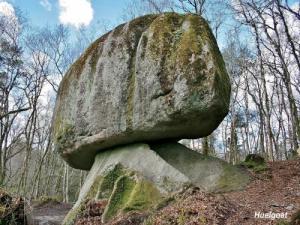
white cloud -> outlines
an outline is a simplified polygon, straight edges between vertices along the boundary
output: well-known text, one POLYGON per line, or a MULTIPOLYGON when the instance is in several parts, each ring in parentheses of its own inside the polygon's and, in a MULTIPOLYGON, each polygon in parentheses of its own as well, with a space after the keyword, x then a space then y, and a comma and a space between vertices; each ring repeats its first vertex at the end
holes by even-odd
POLYGON ((50 0, 40 0, 40 4, 48 11, 51 11, 52 9, 52 4, 48 1, 50 0))
POLYGON ((3 1, 5 2, 0 2, 0 15, 6 16, 8 17, 12 17, 16 14, 15 13, 13 6, 10 3, 3 1))
POLYGON ((93 18, 93 9, 90 0, 59 0, 60 12, 59 19, 62 24, 76 26, 74 27, 79 28, 81 26, 88 26, 92 20, 93 18))

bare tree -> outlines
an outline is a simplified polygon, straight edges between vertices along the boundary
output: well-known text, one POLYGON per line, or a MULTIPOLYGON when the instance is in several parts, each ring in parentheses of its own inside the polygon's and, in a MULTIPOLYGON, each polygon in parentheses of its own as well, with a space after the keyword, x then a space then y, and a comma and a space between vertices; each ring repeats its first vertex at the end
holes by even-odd
POLYGON ((179 5, 176 6, 184 11, 184 12, 193 13, 200 15, 204 15, 204 14, 207 9, 206 5, 207 7, 208 1, 206 0, 178 0, 179 4, 179 5))
POLYGON ((21 128, 17 133, 13 133, 13 132, 16 121, 20 120, 19 114, 26 111, 31 108, 25 93, 26 85, 26 81, 29 77, 24 68, 23 61, 23 51, 21 45, 21 38, 22 32, 21 28, 22 16, 14 15, 9 16, 3 15, 0 18, 0 46, 1 50, 0 57, 0 113, 0 159, 1 157, 0 166, 0 182, 2 185, 5 181, 7 170, 7 163, 11 156, 20 152, 11 153, 12 149, 11 146, 20 141, 23 131, 21 128))
MULTIPOLYGON (((293 39, 287 24, 287 15, 285 15, 281 9, 281 5, 279 1, 250 1, 240 0, 235 8, 238 14, 243 18, 243 22, 251 28, 255 36, 256 43, 259 59, 260 57, 260 70, 263 74, 268 69, 274 72, 275 76, 283 81, 282 83, 287 95, 288 104, 291 121, 293 145, 294 148, 298 148, 298 144, 300 132, 298 112, 298 108, 293 90, 293 79, 290 65, 291 57, 294 58, 298 73, 299 73, 299 50, 297 53, 296 47, 297 39, 293 39), (290 54, 288 56, 285 52, 289 50, 290 54), (265 58, 266 53, 270 55, 265 58), (262 49, 264 49, 264 53, 262 53, 262 49)), ((265 74, 262 78, 264 91, 266 119, 269 120, 270 112, 268 101, 265 78, 265 74)), ((273 138, 273 143, 276 147, 273 136, 271 133, 271 126, 267 125, 269 136, 269 143, 273 138)), ((270 120, 266 122, 270 125, 270 120)))

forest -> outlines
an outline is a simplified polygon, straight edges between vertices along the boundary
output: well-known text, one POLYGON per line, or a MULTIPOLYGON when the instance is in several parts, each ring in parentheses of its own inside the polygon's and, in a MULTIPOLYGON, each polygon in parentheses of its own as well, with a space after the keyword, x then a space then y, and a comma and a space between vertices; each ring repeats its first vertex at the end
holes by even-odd
MULTIPOLYGON (((208 22, 215 36, 224 59, 231 83, 231 97, 229 113, 217 129, 209 136, 198 139, 184 139, 179 142, 198 152, 223 159, 233 165, 240 164, 250 152, 261 155, 269 162, 295 159, 300 153, 300 25, 300 1, 283 0, 127 0, 120 19, 120 24, 143 15, 167 12, 190 13, 204 17, 208 22)), ((0 150, 0 183, 1 187, 30 199, 49 197, 66 203, 75 202, 88 172, 71 168, 58 154, 53 144, 52 121, 56 96, 60 82, 72 64, 93 41, 113 28, 117 23, 109 21, 99 21, 90 27, 80 26, 75 29, 63 24, 40 27, 33 26, 21 9, 8 7, 5 1, 0 1, 0 150)))

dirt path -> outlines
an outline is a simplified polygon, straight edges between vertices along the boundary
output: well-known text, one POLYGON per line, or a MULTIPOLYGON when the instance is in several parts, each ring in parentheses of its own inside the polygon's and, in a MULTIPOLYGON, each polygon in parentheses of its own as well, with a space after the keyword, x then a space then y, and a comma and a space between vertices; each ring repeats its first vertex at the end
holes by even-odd
POLYGON ((57 203, 50 202, 39 206, 35 206, 30 210, 31 212, 29 213, 27 217, 27 221, 28 225, 61 225, 62 222, 64 218, 68 212, 72 207, 72 205, 71 204, 57 203))

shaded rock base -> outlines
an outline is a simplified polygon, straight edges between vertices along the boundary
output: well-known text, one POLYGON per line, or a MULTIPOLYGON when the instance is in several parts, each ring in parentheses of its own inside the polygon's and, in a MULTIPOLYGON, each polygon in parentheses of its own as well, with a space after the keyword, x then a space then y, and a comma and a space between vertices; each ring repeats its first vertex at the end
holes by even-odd
POLYGON ((64 225, 73 225, 77 219, 83 215, 86 204, 91 200, 100 200, 106 204, 99 217, 102 223, 107 222, 120 215, 132 212, 145 212, 150 211, 158 207, 170 198, 173 194, 181 191, 190 186, 195 186, 206 192, 223 192, 242 189, 249 181, 249 177, 247 173, 239 168, 230 165, 224 161, 213 157, 208 157, 191 150, 180 144, 176 143, 165 143, 161 144, 136 144, 120 147, 104 152, 99 153, 96 158, 92 168, 83 186, 77 202, 64 221, 64 225))

